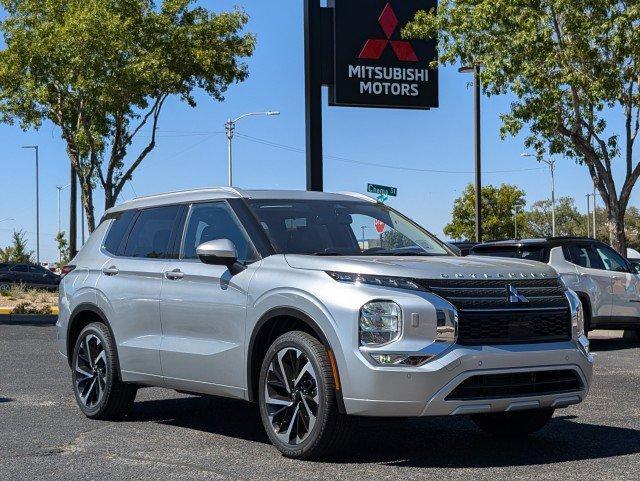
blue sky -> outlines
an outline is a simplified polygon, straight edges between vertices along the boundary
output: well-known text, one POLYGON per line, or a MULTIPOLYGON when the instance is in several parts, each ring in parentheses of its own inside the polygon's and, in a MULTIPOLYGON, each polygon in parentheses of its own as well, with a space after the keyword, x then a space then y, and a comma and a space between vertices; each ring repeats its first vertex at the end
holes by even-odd
MULTIPOLYGON (((237 132, 281 146, 269 145, 237 136, 234 145, 234 183, 241 188, 305 189, 303 41, 302 1, 296 0, 266 2, 261 0, 233 1, 201 1, 204 6, 218 11, 240 5, 249 13, 251 19, 247 28, 258 36, 256 54, 248 61, 251 76, 246 82, 230 87, 224 103, 216 103, 199 93, 197 108, 193 109, 175 99, 169 100, 160 123, 161 133, 157 147, 136 172, 131 187, 126 188, 120 201, 141 195, 173 190, 226 184, 226 145, 223 131, 225 119, 250 111, 279 109, 281 116, 248 118, 238 124, 237 132)), ((325 160, 325 191, 365 191, 367 182, 396 186, 400 194, 389 202, 439 236, 449 220, 454 200, 473 178, 473 95, 469 76, 459 74, 456 68, 442 68, 440 75, 440 109, 428 111, 334 108, 324 107, 325 160), (403 169, 451 170, 458 174, 423 172, 403 169), (363 165, 352 161, 386 165, 390 168, 363 165)), ((38 144, 40 149, 41 239, 41 261, 53 261, 57 257, 54 239, 57 228, 57 185, 68 185, 68 162, 59 130, 49 123, 37 131, 22 132, 17 126, 0 125, 0 219, 11 218, 16 220, 0 222, 0 247, 8 244, 13 229, 27 231, 31 248, 35 249, 35 200, 33 152, 20 149, 21 145, 38 144)), ((532 159, 522 159, 523 137, 499 140, 500 114, 509 109, 510 97, 483 98, 483 166, 485 183, 514 183, 526 191, 528 204, 550 196, 549 175, 532 159), (508 174, 491 171, 516 170, 508 174)), ((587 169, 567 159, 557 159, 557 196, 574 196, 581 211, 586 211, 585 194, 592 191, 587 169)), ((62 197, 63 229, 68 226, 68 189, 62 197)), ((102 213, 102 192, 96 194, 97 217, 102 213)), ((631 203, 637 205, 637 193, 631 203)))

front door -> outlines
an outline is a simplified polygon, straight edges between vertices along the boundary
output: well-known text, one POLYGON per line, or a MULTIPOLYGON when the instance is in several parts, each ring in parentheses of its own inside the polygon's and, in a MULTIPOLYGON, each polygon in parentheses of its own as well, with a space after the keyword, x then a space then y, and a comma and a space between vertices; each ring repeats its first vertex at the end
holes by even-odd
POLYGON ((258 256, 232 210, 225 201, 192 205, 188 216, 183 237, 180 259, 167 264, 164 276, 161 297, 161 315, 163 335, 161 349, 161 357, 166 386, 189 391, 240 397, 245 396, 246 374, 244 355, 245 323, 249 284, 259 265, 258 256), (226 266, 206 265, 197 258, 196 251, 197 246, 207 241, 224 238, 231 240, 237 249, 239 262, 247 268, 233 274, 226 266))
POLYGON ((603 245, 596 245, 595 249, 597 253, 602 260, 605 269, 610 276, 612 281, 612 323, 629 321, 634 318, 640 318, 640 299, 638 289, 638 280, 636 275, 632 273, 629 265, 626 260, 615 251, 607 246, 603 245))

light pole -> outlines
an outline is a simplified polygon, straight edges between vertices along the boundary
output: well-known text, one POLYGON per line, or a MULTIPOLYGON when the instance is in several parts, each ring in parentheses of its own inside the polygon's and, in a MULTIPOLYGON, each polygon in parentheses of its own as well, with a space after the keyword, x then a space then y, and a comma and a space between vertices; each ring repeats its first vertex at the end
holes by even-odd
POLYGON ((22 146, 23 149, 35 149, 36 177, 36 254, 37 264, 40 265, 40 233, 39 210, 39 147, 36 145, 29 146, 22 146))
POLYGON ((516 205, 514 208, 514 239, 516 240, 518 239, 517 228, 517 218, 518 210, 522 210, 522 206, 516 205))
MULTIPOLYGON (((590 200, 591 194, 586 194, 587 204, 587 236, 589 236, 590 232, 590 219, 591 215, 590 208, 591 204, 590 200)), ((595 225, 594 228, 595 230, 595 225)))
POLYGON ((551 176, 551 190, 552 212, 552 237, 556 237, 556 217, 555 213, 556 209, 555 194, 555 165, 556 161, 552 159, 544 159, 540 157, 533 154, 528 153, 524 153, 520 155, 523 157, 529 157, 536 158, 537 162, 545 163, 549 168, 551 176))
POLYGON ((364 225, 361 226, 362 232, 362 248, 364 251, 365 247, 365 230, 369 228, 368 227, 364 225))
POLYGON ((596 215, 597 203, 596 190, 596 186, 594 182, 593 191, 593 211, 592 216, 593 214, 593 239, 597 239, 596 215))
POLYGON ((474 119, 475 141, 475 187, 476 197, 475 201, 476 219, 475 218, 476 225, 475 232, 476 238, 476 242, 482 242, 483 233, 482 230, 482 207, 481 190, 482 186, 481 179, 481 85, 480 72, 481 68, 479 64, 469 66, 464 66, 459 69, 459 73, 473 73, 474 77, 474 119))
POLYGON ((253 116, 276 116, 281 114, 277 111, 266 111, 264 112, 253 112, 244 114, 234 119, 229 118, 225 125, 225 129, 228 142, 227 144, 228 148, 228 185, 230 188, 233 184, 233 176, 232 153, 232 142, 235 131, 235 126, 237 122, 246 117, 253 116))

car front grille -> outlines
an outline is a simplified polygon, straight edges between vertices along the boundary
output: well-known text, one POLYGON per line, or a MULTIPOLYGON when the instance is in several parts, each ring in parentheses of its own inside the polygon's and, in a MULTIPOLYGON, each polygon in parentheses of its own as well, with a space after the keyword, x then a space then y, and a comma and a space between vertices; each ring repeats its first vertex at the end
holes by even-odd
POLYGON ((554 278, 544 279, 461 279, 421 280, 416 281, 432 292, 445 299, 458 309, 458 343, 469 345, 564 341, 571 338, 572 330, 569 304, 559 280, 554 278), (512 302, 509 287, 513 287, 526 301, 512 302))
POLYGON ((582 389, 582 384, 576 372, 572 370, 554 370, 550 371, 543 371, 482 375, 472 376, 464 381, 453 390, 445 399, 461 401, 521 397, 543 395, 558 394, 578 391, 582 389))

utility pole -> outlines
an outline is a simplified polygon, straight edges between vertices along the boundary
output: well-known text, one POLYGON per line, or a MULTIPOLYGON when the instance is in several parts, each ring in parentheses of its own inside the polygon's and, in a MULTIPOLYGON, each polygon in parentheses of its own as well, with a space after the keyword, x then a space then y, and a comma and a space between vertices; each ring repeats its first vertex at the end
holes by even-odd
POLYGON ((514 208, 514 239, 516 240, 518 239, 517 222, 517 216, 519 208, 521 210, 522 210, 522 206, 516 205, 514 208))
MULTIPOLYGON (((58 222, 57 234, 61 233, 61 193, 62 191, 70 186, 70 184, 65 185, 67 186, 56 186, 57 192, 58 220, 57 218, 58 222)), ((60 249, 59 251, 59 262, 61 262, 62 258, 62 253, 60 249)))
POLYGON ((597 203, 596 190, 596 186, 594 182, 593 191, 593 238, 596 239, 597 237, 597 232, 596 215, 597 203))
POLYGON ((361 226, 362 232, 362 248, 364 251, 365 247, 365 231, 367 228, 368 227, 363 225, 361 226))
POLYGON ((39 149, 38 145, 32 145, 30 146, 23 146, 22 149, 31 149, 35 150, 36 181, 36 254, 37 264, 40 265, 40 235, 39 194, 39 149))
POLYGON ((233 158, 232 143, 235 132, 236 123, 243 118, 251 116, 276 116, 281 114, 277 111, 266 111, 264 112, 253 112, 244 114, 234 119, 229 118, 225 125, 225 131, 227 139, 228 169, 228 186, 233 187, 233 158))
MULTIPOLYGON (((590 223, 591 214, 590 210, 591 204, 590 200, 591 194, 586 194, 587 204, 587 235, 588 237, 591 232, 590 223)), ((594 228, 595 230, 595 225, 594 228)))

